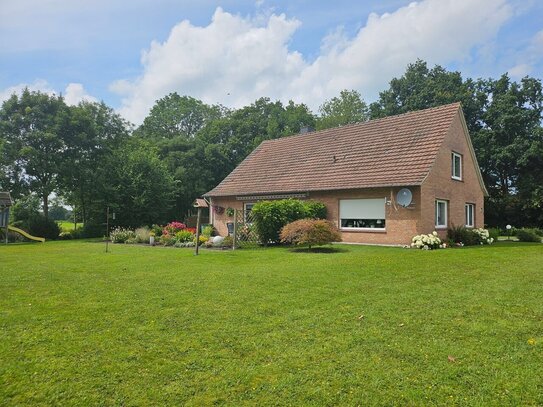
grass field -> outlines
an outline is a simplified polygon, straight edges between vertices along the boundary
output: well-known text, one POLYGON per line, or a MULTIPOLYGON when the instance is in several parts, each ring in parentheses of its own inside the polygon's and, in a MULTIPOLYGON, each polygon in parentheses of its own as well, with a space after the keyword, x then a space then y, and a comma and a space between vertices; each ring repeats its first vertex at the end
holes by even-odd
MULTIPOLYGON (((57 221, 60 227, 62 232, 69 232, 74 230, 76 225, 73 222, 69 221, 57 221)), ((77 223, 77 229, 81 229, 83 227, 83 223, 77 223)))
POLYGON ((496 406, 543 405, 543 245, 502 242, 494 246, 441 250, 433 252, 377 247, 340 246, 340 253, 307 253, 278 248, 221 252, 203 250, 197 258, 191 250, 114 245, 107 255, 102 243, 69 241, 0 246, 0 405, 358 405, 461 405, 496 406))

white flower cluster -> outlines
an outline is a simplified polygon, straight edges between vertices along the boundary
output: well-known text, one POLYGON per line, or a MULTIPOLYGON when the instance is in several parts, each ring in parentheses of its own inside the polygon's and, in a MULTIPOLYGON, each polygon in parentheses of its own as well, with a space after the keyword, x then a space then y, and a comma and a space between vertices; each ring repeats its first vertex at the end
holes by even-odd
POLYGON ((473 229, 473 232, 478 235, 480 242, 480 244, 492 244, 494 241, 494 239, 490 237, 489 232, 487 229, 481 228, 477 228, 479 229, 473 229))
POLYGON ((440 248, 446 248, 446 244, 441 242, 441 240, 438 236, 437 232, 435 231, 430 234, 424 234, 415 236, 412 240, 411 247, 414 248, 428 250, 440 248))

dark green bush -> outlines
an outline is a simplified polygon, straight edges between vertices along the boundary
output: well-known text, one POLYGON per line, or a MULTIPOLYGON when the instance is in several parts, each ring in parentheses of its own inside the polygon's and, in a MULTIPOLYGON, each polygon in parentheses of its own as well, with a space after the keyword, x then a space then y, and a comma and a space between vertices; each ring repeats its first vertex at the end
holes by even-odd
POLYGON ((528 229, 519 229, 516 231, 516 235, 520 242, 536 242, 541 243, 541 237, 534 233, 532 230, 528 229))
POLYGON ((101 224, 88 222, 85 222, 85 223, 81 231, 81 237, 83 238, 87 238, 102 237, 106 235, 106 226, 101 224))
POLYGON ((326 219, 326 208, 323 203, 314 201, 304 201, 293 199, 284 199, 286 200, 264 201, 255 204, 252 210, 252 214, 255 224, 256 230, 262 243, 266 244, 270 242, 279 242, 280 238, 279 235, 282 228, 289 223, 301 219, 308 218, 315 219, 319 218, 326 219))
POLYGON ((468 246, 476 245, 480 243, 479 236, 471 229, 469 229, 463 226, 453 226, 447 230, 447 237, 450 243, 463 243, 463 245, 468 246))
POLYGON ((498 228, 490 228, 488 229, 489 235, 489 237, 494 239, 494 241, 497 241, 499 236, 502 235, 502 231, 498 228))
POLYGON ((47 240, 54 240, 58 239, 61 231, 59 226, 55 220, 45 218, 43 215, 39 214, 35 215, 28 219, 27 224, 28 233, 34 236, 39 237, 43 237, 47 240))

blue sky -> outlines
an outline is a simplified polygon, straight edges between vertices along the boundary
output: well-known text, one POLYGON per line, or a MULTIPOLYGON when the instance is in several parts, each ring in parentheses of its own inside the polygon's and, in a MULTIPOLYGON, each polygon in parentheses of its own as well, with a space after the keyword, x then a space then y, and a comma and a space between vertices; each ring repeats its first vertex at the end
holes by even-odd
POLYGON ((76 103, 82 99, 103 100, 133 122, 141 122, 155 101, 172 91, 232 107, 243 106, 261 96, 306 103, 315 111, 323 101, 338 94, 344 88, 359 90, 367 101, 373 101, 392 77, 402 75, 407 64, 418 58, 456 70, 469 77, 496 77, 507 71, 515 81, 524 76, 543 77, 543 2, 536 0, 426 0, 415 2, 401 0, 335 1, 236 1, 134 0, 130 1, 96 0, 1 0, 0 5, 0 101, 25 86, 39 90, 64 94, 68 103, 76 103))

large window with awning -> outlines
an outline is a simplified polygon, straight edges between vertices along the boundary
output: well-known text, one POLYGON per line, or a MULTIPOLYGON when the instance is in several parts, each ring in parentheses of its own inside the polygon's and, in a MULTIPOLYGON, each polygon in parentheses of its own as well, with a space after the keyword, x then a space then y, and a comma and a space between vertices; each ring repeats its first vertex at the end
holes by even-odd
POLYGON ((379 229, 384 230, 386 221, 385 216, 386 198, 372 198, 370 199, 345 199, 339 201, 339 207, 340 225, 342 229, 379 229))

